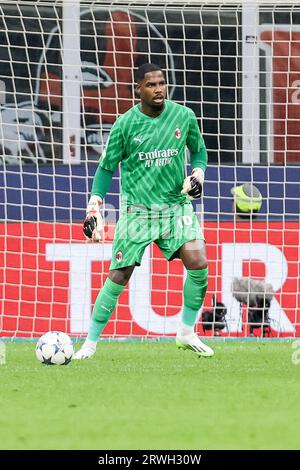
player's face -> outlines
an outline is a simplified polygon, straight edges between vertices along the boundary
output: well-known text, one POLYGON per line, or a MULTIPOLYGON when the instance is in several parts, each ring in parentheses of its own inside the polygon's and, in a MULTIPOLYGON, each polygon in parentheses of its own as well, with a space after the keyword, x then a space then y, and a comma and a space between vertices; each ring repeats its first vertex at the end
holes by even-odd
POLYGON ((139 82, 136 89, 140 96, 143 108, 147 110, 152 110, 153 112, 162 110, 164 105, 164 101, 166 96, 166 84, 165 80, 164 75, 161 71, 153 71, 145 74, 143 81, 139 82))

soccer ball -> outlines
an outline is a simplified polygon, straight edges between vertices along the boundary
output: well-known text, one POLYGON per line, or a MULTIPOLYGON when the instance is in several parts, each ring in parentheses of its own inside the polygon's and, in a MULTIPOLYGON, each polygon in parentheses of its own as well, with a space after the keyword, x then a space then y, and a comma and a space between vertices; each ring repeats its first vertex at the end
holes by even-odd
POLYGON ((37 359, 44 364, 51 365, 67 365, 71 360, 74 353, 73 343, 71 339, 66 333, 57 331, 50 331, 41 336, 37 342, 35 350, 37 359))

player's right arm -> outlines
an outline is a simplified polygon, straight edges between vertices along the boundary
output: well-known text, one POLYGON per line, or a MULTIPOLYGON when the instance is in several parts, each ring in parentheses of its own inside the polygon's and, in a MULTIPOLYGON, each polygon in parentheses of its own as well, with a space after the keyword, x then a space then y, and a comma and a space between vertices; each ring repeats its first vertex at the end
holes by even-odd
POLYGON ((110 186, 113 174, 119 163, 122 159, 124 151, 124 142, 122 130, 117 119, 111 130, 109 138, 106 147, 101 156, 93 181, 91 195, 87 207, 86 216, 83 229, 85 236, 91 241, 99 242, 101 239, 101 232, 104 226, 101 210, 103 200, 110 186))

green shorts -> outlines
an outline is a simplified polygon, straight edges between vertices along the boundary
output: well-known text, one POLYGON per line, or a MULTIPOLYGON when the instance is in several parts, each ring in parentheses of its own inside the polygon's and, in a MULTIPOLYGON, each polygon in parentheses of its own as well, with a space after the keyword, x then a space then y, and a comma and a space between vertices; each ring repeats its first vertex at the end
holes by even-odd
POLYGON ((188 202, 182 205, 175 205, 159 211, 149 211, 138 206, 128 206, 126 210, 122 214, 117 224, 113 245, 110 270, 117 269, 128 266, 140 265, 146 247, 152 242, 156 243, 168 261, 178 257, 178 251, 181 246, 189 241, 197 239, 204 240, 204 236, 191 203, 188 202))

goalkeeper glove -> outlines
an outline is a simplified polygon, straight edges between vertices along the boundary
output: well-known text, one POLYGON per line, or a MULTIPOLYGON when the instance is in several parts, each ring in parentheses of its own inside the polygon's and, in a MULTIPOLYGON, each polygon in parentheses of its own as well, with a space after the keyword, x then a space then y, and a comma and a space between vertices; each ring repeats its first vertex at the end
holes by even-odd
POLYGON ((184 181, 183 186, 181 193, 183 194, 187 194, 190 200, 202 198, 201 197, 202 193, 202 189, 204 181, 204 173, 202 169, 200 168, 195 168, 190 176, 186 177, 184 181))
POLYGON ((95 241, 97 242, 101 240, 101 235, 100 233, 104 226, 103 220, 100 212, 100 208, 102 204, 102 201, 100 197, 92 194, 88 203, 87 207, 86 216, 83 227, 83 231, 85 236, 91 241, 95 241))

